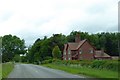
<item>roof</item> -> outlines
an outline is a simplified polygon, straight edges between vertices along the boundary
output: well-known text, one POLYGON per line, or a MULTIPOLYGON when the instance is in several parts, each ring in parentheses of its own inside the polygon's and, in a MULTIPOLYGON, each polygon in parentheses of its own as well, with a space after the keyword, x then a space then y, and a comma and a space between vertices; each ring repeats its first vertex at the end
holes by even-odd
POLYGON ((107 53, 100 51, 102 50, 98 50, 96 51, 95 52, 95 57, 110 57, 107 53))
POLYGON ((83 40, 78 43, 69 43, 64 45, 66 50, 67 44, 69 46, 70 50, 76 50, 80 47, 86 42, 84 41, 88 41, 86 40, 87 39, 83 40))

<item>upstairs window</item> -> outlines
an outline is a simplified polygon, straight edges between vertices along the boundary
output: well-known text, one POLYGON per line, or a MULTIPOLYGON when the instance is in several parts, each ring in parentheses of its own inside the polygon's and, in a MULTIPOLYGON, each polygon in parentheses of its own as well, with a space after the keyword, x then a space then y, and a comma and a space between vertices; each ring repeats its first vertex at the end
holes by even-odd
POLYGON ((90 53, 93 53, 93 49, 92 50, 91 48, 90 53))
POLYGON ((70 54, 70 50, 68 48, 68 54, 70 54))
POLYGON ((64 51, 64 55, 66 55, 66 51, 64 51))
POLYGON ((80 54, 82 54, 82 50, 80 48, 79 53, 80 54))

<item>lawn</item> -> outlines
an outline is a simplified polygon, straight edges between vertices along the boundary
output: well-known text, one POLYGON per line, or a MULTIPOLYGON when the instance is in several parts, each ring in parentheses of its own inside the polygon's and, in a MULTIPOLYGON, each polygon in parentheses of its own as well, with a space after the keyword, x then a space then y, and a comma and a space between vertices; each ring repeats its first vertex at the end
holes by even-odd
POLYGON ((11 62, 7 62, 9 63, 3 63, 2 66, 2 78, 7 78, 7 77, 12 70, 13 70, 14 66, 15 65, 11 62))
POLYGON ((105 70, 101 69, 102 70, 98 69, 91 68, 85 67, 78 67, 72 66, 58 65, 54 64, 50 63, 52 64, 46 64, 42 65, 44 66, 56 69, 62 70, 73 74, 77 74, 81 75, 81 74, 92 77, 99 78, 118 78, 118 72, 116 71, 112 71, 104 69, 105 70))

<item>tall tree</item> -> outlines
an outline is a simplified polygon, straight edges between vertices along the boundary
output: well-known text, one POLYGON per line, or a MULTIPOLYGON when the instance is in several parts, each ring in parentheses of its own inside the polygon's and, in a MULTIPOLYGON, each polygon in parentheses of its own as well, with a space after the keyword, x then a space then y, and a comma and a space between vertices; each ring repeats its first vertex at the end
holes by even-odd
POLYGON ((61 59, 62 55, 60 50, 58 46, 55 46, 52 52, 53 58, 57 59, 61 59))
POLYGON ((2 42, 2 61, 5 62, 13 60, 13 59, 16 54, 21 55, 19 54, 24 54, 25 52, 25 44, 23 39, 22 41, 19 37, 10 35, 5 35, 4 37, 3 35, 2 42))

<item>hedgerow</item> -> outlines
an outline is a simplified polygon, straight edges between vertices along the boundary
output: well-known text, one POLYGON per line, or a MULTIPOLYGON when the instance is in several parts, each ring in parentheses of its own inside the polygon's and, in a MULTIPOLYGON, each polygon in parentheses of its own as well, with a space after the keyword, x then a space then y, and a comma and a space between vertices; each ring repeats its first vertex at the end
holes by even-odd
POLYGON ((74 65, 78 65, 88 67, 99 69, 105 69, 109 70, 118 71, 118 61, 116 60, 66 60, 52 59, 53 60, 49 59, 51 60, 46 60, 42 62, 42 64, 46 64, 51 63, 59 65, 67 65, 65 66, 74 65))

